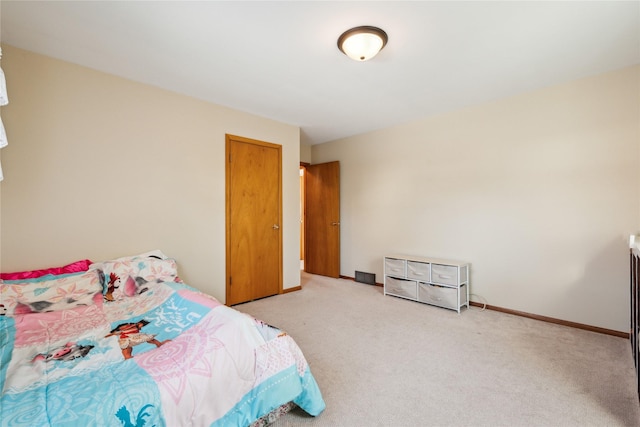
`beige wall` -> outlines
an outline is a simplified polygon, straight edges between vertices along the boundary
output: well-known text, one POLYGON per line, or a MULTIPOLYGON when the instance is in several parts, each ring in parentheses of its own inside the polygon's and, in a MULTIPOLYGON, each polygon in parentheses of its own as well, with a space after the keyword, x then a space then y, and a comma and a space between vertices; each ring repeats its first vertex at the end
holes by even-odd
POLYGON ((85 258, 100 260, 158 249, 177 259, 181 275, 186 282, 225 300, 225 132, 283 145, 283 276, 285 288, 299 286, 299 171, 300 143, 299 128, 237 111, 3 45, 2 65, 7 81, 10 103, 1 109, 10 145, 1 151, 5 179, 1 184, 1 269, 7 271, 46 267, 85 258))
POLYGON ((311 145, 301 142, 300 145, 300 162, 309 163, 311 163, 311 145))
POLYGON ((284 288, 299 285, 299 160, 341 161, 342 274, 352 276, 355 270, 375 272, 381 281, 383 254, 395 252, 462 259, 472 262, 472 299, 499 306, 622 331, 628 330, 628 284, 627 235, 639 231, 640 193, 639 67, 629 68, 516 97, 314 147, 308 155, 298 128, 193 99, 3 45, 2 67, 7 78, 10 104, 0 110, 11 144, 1 152, 5 179, 0 185, 0 269, 7 271, 55 265, 87 257, 98 260, 159 248, 178 260, 182 276, 187 282, 224 300, 224 133, 228 133, 283 144, 284 288))
POLYGON ((639 151, 640 147, 639 67, 634 67, 411 123, 312 147, 312 162, 341 161, 341 275, 353 276, 355 270, 373 272, 382 281, 382 257, 388 253, 402 253, 470 261, 473 299, 502 307, 627 332, 629 323, 628 235, 639 231, 640 187, 639 151))

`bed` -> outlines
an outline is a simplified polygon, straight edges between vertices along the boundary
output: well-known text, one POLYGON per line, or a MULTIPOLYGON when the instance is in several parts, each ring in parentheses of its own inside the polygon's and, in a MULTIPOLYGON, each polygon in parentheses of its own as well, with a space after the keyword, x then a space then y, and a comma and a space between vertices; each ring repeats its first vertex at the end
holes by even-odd
POLYGON ((175 261, 157 250, 148 253, 97 263, 85 260, 52 269, 2 274, 0 290, 0 426, 262 426, 296 406, 315 417, 326 408, 318 385, 300 348, 286 332, 224 305, 180 280, 175 261))

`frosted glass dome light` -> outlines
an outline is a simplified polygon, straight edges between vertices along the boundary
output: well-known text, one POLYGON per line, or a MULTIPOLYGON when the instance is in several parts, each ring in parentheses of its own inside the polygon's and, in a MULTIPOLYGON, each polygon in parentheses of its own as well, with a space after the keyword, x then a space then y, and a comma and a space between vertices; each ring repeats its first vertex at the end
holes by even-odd
POLYGON ((344 54, 357 61, 365 61, 370 59, 377 55, 380 50, 385 46, 388 40, 387 34, 382 30, 376 27, 368 26, 359 26, 346 31, 338 38, 338 47, 344 54))

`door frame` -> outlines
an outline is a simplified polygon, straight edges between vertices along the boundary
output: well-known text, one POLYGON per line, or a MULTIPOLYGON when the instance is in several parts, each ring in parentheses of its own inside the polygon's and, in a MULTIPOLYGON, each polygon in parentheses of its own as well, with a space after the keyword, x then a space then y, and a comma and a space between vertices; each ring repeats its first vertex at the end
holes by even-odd
POLYGON ((310 165, 310 163, 300 162, 299 165, 301 173, 300 182, 300 260, 303 264, 305 259, 306 241, 305 237, 306 217, 306 196, 305 179, 306 167, 310 165))

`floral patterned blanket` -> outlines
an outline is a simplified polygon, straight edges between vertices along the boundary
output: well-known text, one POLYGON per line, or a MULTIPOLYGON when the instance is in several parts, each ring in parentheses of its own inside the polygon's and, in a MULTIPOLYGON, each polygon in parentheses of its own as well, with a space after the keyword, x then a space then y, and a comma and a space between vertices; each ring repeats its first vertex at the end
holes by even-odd
POLYGON ((0 283, 0 300, 6 313, 0 317, 0 426, 247 426, 287 402, 293 402, 311 415, 320 415, 325 406, 321 393, 300 348, 285 332, 222 304, 215 299, 181 282, 176 275, 142 274, 154 261, 146 260, 133 267, 118 265, 111 273, 106 265, 86 272, 16 283, 0 283))

